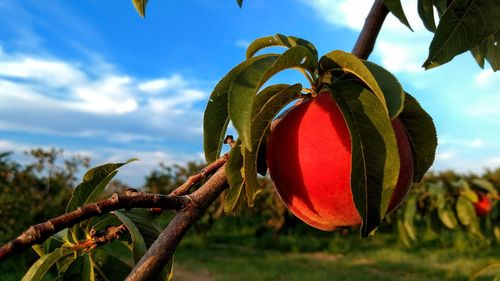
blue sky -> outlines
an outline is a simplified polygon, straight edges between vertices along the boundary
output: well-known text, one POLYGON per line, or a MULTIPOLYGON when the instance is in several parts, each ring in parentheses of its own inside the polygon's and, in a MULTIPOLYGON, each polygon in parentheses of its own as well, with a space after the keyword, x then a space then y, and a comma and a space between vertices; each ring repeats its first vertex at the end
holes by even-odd
MULTIPOLYGON (((145 175, 160 162, 168 164, 202 159, 202 115, 207 98, 216 82, 232 67, 244 59, 245 48, 254 38, 279 33, 301 37, 315 43, 321 55, 334 49, 351 50, 371 3, 367 0, 274 0, 246 0, 241 10, 233 0, 221 1, 207 0, 175 1, 150 0, 145 20, 139 18, 130 1, 74 0, 0 0, 0 19, 0 151, 11 150, 23 162, 22 151, 35 147, 62 147, 68 155, 79 154, 90 156, 94 165, 111 161, 122 161, 132 157, 142 159, 119 172, 119 178, 133 185, 140 185, 145 175)), ((416 0, 405 1, 405 10, 415 32, 411 32, 390 15, 387 20, 370 59, 394 72, 408 92, 412 93, 433 117, 437 126, 439 141, 438 154, 433 170, 450 169, 479 172, 486 167, 500 167, 500 74, 492 72, 490 68, 480 69, 469 54, 463 54, 445 66, 426 71, 419 67, 425 59, 432 35, 424 29, 416 13, 416 0)), ((296 76, 282 75, 282 79, 290 81, 296 76)))

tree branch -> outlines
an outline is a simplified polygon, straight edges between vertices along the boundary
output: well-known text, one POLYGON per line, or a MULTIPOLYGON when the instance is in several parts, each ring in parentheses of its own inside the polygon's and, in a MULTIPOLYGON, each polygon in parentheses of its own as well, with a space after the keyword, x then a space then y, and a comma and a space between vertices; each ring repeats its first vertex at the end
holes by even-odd
POLYGON ((363 27, 359 35, 356 43, 351 53, 355 55, 361 59, 367 59, 373 50, 375 43, 384 21, 389 12, 387 8, 384 4, 382 0, 375 0, 375 1, 366 19, 363 27))
POLYGON ((205 184, 190 195, 192 202, 186 208, 182 209, 162 232, 141 259, 129 275, 126 280, 131 281, 150 280, 160 272, 164 266, 171 258, 177 246, 191 226, 206 210, 211 204, 228 186, 225 173, 225 165, 223 165, 205 184))
POLYGON ((180 186, 170 193, 170 195, 175 195, 175 196, 187 194, 190 188, 203 179, 217 171, 221 166, 227 162, 228 158, 228 154, 224 154, 223 156, 206 166, 206 167, 196 174, 189 177, 185 183, 180 186))
MULTIPOLYGON (((228 185, 225 173, 225 165, 220 167, 216 173, 201 187, 193 194, 193 204, 182 210, 171 222, 164 230, 128 276, 126 280, 131 281, 140 281, 149 280, 160 272, 164 265, 171 259, 175 249, 189 228, 203 213, 206 209, 228 185)), ((388 10, 381 0, 375 0, 356 43, 352 53, 362 59, 367 59, 373 49, 377 37, 383 23, 388 13, 388 10)), ((277 121, 273 121, 273 126, 276 122, 277 121)), ((182 190, 181 193, 186 191, 182 190)))
POLYGON ((188 196, 176 196, 152 194, 128 190, 124 195, 113 194, 110 198, 78 208, 77 210, 67 213, 31 227, 16 238, 4 245, 0 249, 0 261, 3 261, 12 255, 20 252, 36 244, 41 243, 54 234, 62 230, 92 217, 100 216, 115 210, 137 208, 159 208, 171 210, 180 210, 186 207, 191 200, 188 196))

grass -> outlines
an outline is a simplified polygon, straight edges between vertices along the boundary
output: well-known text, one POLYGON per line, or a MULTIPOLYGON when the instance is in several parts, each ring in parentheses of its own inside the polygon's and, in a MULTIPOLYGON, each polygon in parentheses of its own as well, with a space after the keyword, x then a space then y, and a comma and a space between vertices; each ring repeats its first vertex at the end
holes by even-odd
MULTIPOLYGON (((262 249, 262 243, 248 235, 214 235, 203 239, 194 236, 188 237, 182 242, 175 256, 177 271, 176 280, 205 281, 213 280, 220 281, 238 280, 242 281, 267 280, 353 280, 360 281, 367 280, 374 281, 403 280, 407 281, 416 280, 467 280, 469 275, 475 270, 492 261, 500 259, 500 247, 458 251, 453 249, 423 247, 409 250, 400 245, 393 235, 378 234, 368 239, 362 239, 354 237, 337 237, 329 238, 328 246, 321 250, 316 248, 313 252, 299 252, 293 249, 285 251, 262 249)), ((314 238, 282 237, 274 241, 278 248, 283 239, 291 243, 299 244, 303 243, 322 244, 322 242, 314 242, 314 238)), ((478 280, 492 280, 491 277, 478 280)))
MULTIPOLYGON (((292 235, 282 235, 277 237, 271 232, 261 232, 258 239, 254 234, 254 228, 247 225, 228 222, 218 223, 204 237, 191 233, 183 240, 176 251, 174 275, 176 281, 264 281, 268 280, 281 281, 307 280, 383 281, 402 280, 409 281, 466 280, 472 272, 494 261, 500 261, 500 243, 490 247, 462 243, 465 238, 454 233, 441 233, 436 240, 423 241, 420 246, 413 249, 407 249, 398 242, 397 234, 391 233, 379 233, 363 240, 353 233, 345 236, 338 232, 331 233, 315 231, 310 228, 295 228, 292 235)), ((0 264, 0 280, 20 280, 35 255, 26 252, 0 264)), ((478 280, 492 280, 492 277, 485 277, 478 280)), ((49 276, 44 280, 54 280, 49 276)))

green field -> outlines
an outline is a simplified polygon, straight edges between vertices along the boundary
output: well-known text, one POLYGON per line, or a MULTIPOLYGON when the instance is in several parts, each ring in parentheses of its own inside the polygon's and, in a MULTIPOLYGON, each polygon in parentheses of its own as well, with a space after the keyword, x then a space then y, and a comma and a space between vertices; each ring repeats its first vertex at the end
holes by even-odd
MULTIPOLYGON (((368 239, 363 239, 352 237, 333 237, 325 249, 309 252, 299 252, 293 248, 289 251, 270 250, 262 249, 266 247, 250 236, 212 236, 205 239, 190 237, 183 241, 176 254, 175 275, 177 281, 239 280, 244 281, 267 280, 395 280, 467 280, 470 273, 488 263, 500 259, 500 247, 490 248, 461 250, 446 248, 431 248, 427 246, 409 250, 400 245, 393 235, 378 234, 368 239)), ((316 239, 283 237, 276 240, 275 245, 300 243, 315 243, 316 239)), ((478 280, 492 280, 489 276, 478 280)))
MULTIPOLYGON (((388 233, 379 233, 372 237, 360 239, 353 230, 347 237, 337 232, 331 233, 319 232, 311 230, 277 237, 270 233, 266 233, 259 238, 249 231, 242 231, 237 234, 233 231, 224 232, 219 229, 214 229, 205 236, 200 236, 192 231, 181 243, 175 255, 174 281, 228 281, 237 280, 241 281, 270 280, 350 280, 354 281, 373 280, 403 280, 407 281, 418 280, 467 280, 469 275, 476 270, 494 261, 500 261, 500 245, 471 247, 467 246, 456 247, 457 236, 450 236, 442 239, 451 243, 436 242, 424 243, 413 249, 407 249, 398 241, 396 235, 388 233)), ((23 265, 27 262, 25 253, 0 264, 0 280, 19 280, 26 271, 23 265)), ((43 280, 53 280, 56 271, 43 280)), ((483 277, 478 280, 492 280, 492 277, 483 277)))

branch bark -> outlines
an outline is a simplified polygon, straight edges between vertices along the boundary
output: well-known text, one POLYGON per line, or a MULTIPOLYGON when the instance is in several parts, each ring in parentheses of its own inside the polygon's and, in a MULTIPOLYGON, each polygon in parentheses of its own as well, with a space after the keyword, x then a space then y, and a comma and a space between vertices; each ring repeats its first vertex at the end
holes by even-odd
POLYGON ((190 195, 192 202, 186 208, 182 209, 162 232, 146 253, 141 259, 129 275, 126 280, 131 281, 146 280, 150 280, 159 273, 171 258, 177 246, 191 226, 206 210, 212 203, 228 186, 225 173, 225 165, 223 165, 204 185, 190 195))
POLYGON ((375 1, 366 19, 362 29, 354 47, 351 53, 362 59, 367 59, 373 50, 375 43, 384 21, 389 12, 388 8, 384 4, 382 0, 375 0, 375 1))
POLYGON ((0 262, 15 254, 25 250, 33 245, 41 243, 51 236, 60 231, 92 217, 100 216, 115 210, 123 209, 142 208, 151 208, 165 210, 180 210, 186 207, 191 201, 191 197, 185 195, 193 185, 215 172, 226 163, 228 159, 228 155, 226 154, 208 165, 198 173, 188 178, 186 182, 177 188, 168 195, 153 194, 141 192, 131 189, 126 191, 124 195, 113 194, 113 196, 107 199, 81 207, 74 211, 51 219, 43 223, 32 226, 16 238, 1 247, 0 248, 0 262))
POLYGON ((186 207, 191 201, 189 196, 176 196, 152 194, 133 191, 128 191, 123 195, 113 194, 110 198, 78 208, 77 210, 67 213, 31 227, 16 238, 4 245, 0 249, 0 262, 15 254, 25 250, 33 245, 41 243, 54 234, 62 230, 92 217, 100 216, 115 210, 137 208, 160 208, 168 210, 180 210, 186 207))

